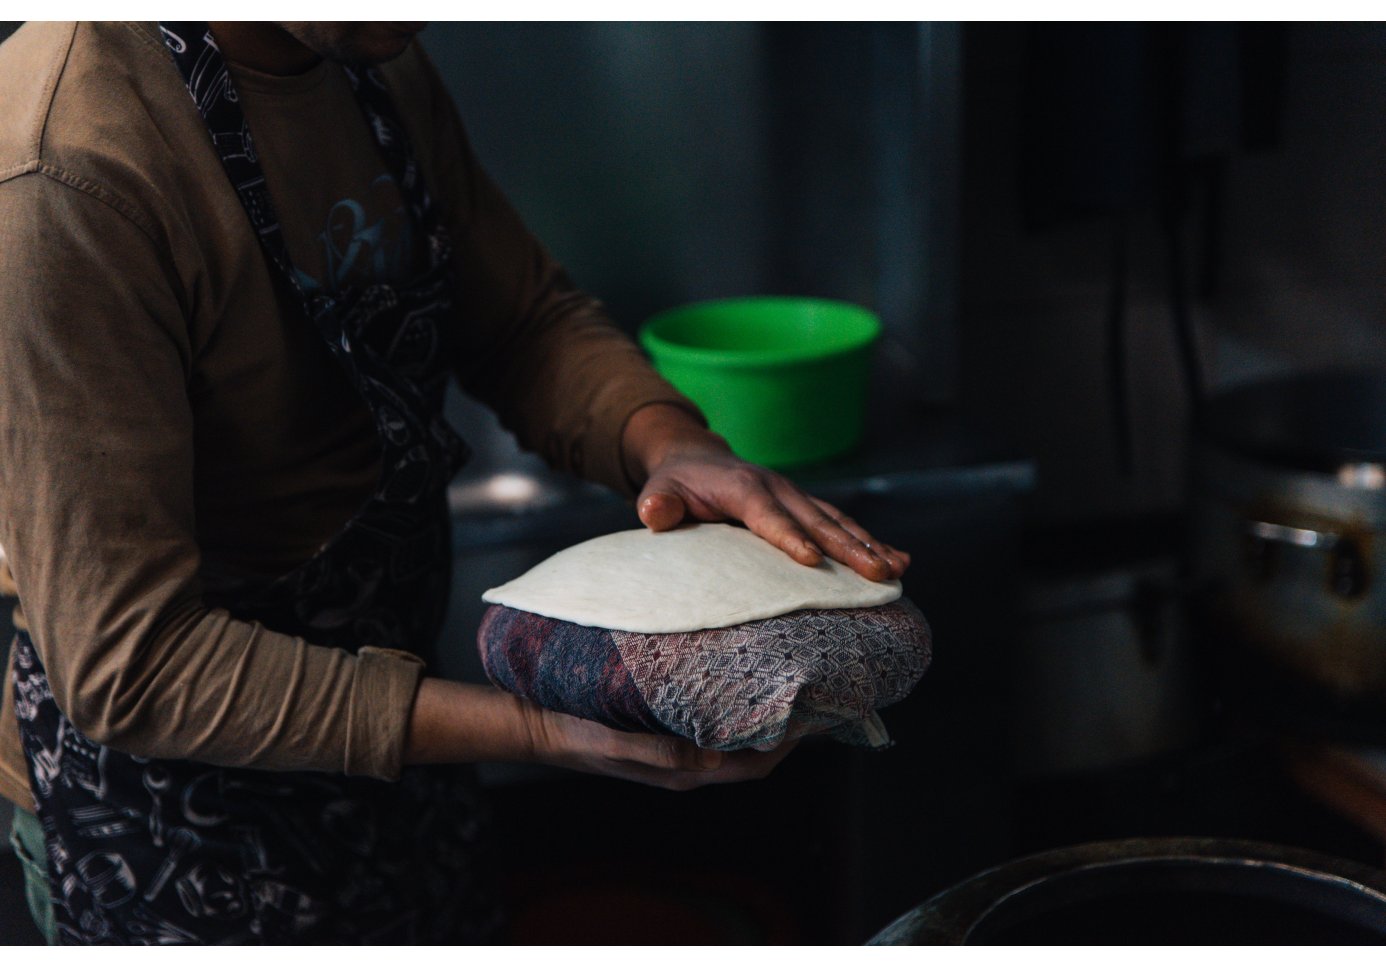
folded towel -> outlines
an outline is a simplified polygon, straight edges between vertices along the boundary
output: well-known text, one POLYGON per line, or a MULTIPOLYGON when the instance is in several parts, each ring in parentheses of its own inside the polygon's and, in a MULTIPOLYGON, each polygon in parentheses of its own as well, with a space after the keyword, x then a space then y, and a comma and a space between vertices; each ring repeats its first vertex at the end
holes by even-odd
POLYGON ((922 676, 931 658, 931 634, 926 620, 912 603, 900 598, 890 604, 860 608, 803 610, 723 628, 671 633, 635 633, 575 624, 500 605, 488 609, 477 637, 486 674, 499 687, 549 708, 621 729, 683 736, 703 748, 727 751, 750 748, 767 750, 804 735, 824 733, 854 745, 881 747, 889 742, 876 710, 905 698, 922 676))

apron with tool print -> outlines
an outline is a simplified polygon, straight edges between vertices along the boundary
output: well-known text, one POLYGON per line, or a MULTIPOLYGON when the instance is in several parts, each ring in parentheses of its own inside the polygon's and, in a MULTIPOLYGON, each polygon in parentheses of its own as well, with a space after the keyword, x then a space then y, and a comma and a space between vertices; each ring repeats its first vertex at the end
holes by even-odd
MULTIPOLYGON (((273 772, 133 757, 95 743, 77 731, 56 705, 33 641, 21 632, 16 644, 13 682, 31 782, 45 834, 55 910, 63 943, 452 942, 475 940, 494 930, 495 915, 482 886, 478 848, 484 814, 471 768, 408 768, 398 783, 320 773, 273 772)), ((209 604, 311 642, 354 652, 366 645, 415 651, 432 649, 445 612, 451 555, 446 502, 446 484, 467 456, 467 448, 441 416, 448 371, 447 335, 453 323, 448 239, 380 76, 370 68, 343 67, 427 253, 427 267, 405 285, 375 284, 340 293, 305 293, 295 274, 230 75, 206 23, 164 23, 160 29, 275 273, 294 293, 374 416, 381 449, 381 473, 372 496, 313 558, 286 575, 209 604)))

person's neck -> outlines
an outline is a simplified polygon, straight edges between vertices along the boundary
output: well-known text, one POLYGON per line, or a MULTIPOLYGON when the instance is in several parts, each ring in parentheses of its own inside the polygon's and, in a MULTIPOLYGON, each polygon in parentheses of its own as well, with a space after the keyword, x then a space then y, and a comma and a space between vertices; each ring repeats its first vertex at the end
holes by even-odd
POLYGON ((315 66, 322 58, 280 27, 270 22, 227 21, 209 23, 218 46, 227 60, 266 74, 284 76, 300 74, 315 66))

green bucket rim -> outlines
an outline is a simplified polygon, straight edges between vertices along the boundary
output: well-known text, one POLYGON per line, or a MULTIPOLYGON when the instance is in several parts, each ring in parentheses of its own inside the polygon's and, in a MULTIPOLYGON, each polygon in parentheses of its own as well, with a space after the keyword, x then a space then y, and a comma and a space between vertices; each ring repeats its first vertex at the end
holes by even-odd
POLYGON ((754 296, 705 300, 681 305, 655 314, 642 325, 639 332, 640 344, 652 355, 673 363, 710 365, 743 368, 784 366, 816 361, 849 354, 868 348, 879 339, 883 329, 879 314, 860 305, 839 300, 810 297, 770 296, 754 296), (777 304, 785 308, 806 306, 846 313, 864 325, 862 332, 834 346, 764 350, 731 350, 693 346, 668 340, 655 331, 672 319, 713 308, 733 311, 739 307, 769 307, 777 304))

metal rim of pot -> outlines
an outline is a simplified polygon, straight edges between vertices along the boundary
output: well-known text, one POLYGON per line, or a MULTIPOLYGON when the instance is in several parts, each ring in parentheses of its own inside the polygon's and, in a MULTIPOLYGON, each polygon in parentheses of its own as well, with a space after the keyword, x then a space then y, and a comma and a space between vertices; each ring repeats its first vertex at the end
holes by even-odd
POLYGON ((1238 896, 1277 896, 1276 886, 1295 889, 1308 908, 1358 927, 1379 931, 1386 915, 1386 873, 1354 862, 1303 849, 1252 841, 1205 838, 1140 838, 1092 843, 1044 852, 999 865, 944 891, 893 921, 867 943, 871 945, 958 945, 972 943, 981 929, 989 934, 1100 892, 1111 892, 1138 878, 1149 888, 1151 879, 1176 887, 1214 878, 1238 896))

